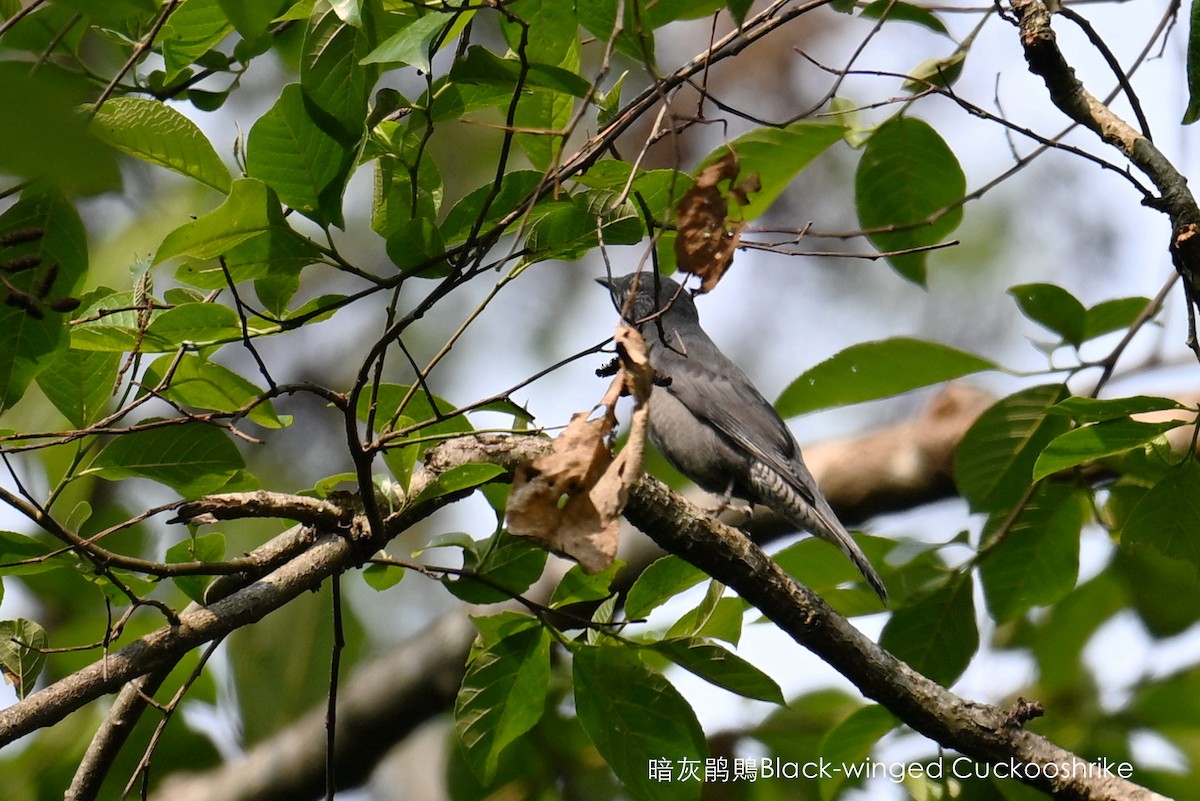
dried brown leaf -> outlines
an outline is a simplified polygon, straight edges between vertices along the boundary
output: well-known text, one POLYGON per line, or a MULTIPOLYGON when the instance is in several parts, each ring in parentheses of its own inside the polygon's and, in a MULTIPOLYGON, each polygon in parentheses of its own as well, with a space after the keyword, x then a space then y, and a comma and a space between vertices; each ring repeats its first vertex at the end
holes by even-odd
POLYGON ((731 265, 745 222, 729 220, 728 200, 731 196, 740 206, 748 203, 748 194, 757 190, 761 185, 757 175, 751 175, 738 184, 734 184, 739 172, 739 163, 735 154, 731 150, 717 161, 702 170, 691 188, 685 193, 676 207, 677 227, 675 254, 679 270, 699 276, 702 281, 699 292, 706 293, 714 288, 731 265), (731 185, 723 192, 719 185, 726 180, 731 185))
POLYGON ((532 538, 550 550, 578 561, 589 572, 601 571, 613 563, 619 542, 619 520, 630 490, 642 475, 648 422, 646 401, 653 385, 654 373, 649 366, 644 340, 635 329, 622 324, 615 335, 621 368, 603 399, 604 416, 590 421, 583 412, 575 415, 565 431, 554 442, 553 451, 516 471, 507 511, 510 532, 532 538), (621 452, 614 460, 606 442, 615 424, 613 408, 622 393, 633 395, 635 402, 629 437, 621 452))
POLYGON ((575 415, 565 431, 555 439, 553 451, 518 469, 508 501, 507 514, 510 532, 532 538, 548 549, 574 559, 590 572, 599 571, 611 564, 616 552, 617 533, 606 531, 609 527, 592 501, 591 491, 613 461, 605 440, 612 427, 609 416, 589 421, 585 412, 575 415))

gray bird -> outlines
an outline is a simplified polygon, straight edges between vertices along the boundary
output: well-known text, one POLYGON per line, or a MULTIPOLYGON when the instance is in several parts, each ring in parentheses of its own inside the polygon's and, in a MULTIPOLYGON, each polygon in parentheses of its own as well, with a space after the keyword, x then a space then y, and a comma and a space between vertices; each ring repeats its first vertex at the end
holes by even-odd
POLYGON ((888 593, 879 575, 835 515, 803 461, 798 444, 780 416, 739 367, 723 354, 702 329, 692 295, 671 279, 659 278, 656 299, 655 276, 646 272, 596 280, 610 290, 615 304, 626 320, 639 329, 648 345, 649 361, 661 380, 650 395, 650 438, 667 459, 685 476, 706 490, 727 498, 734 496, 769 507, 791 523, 838 547, 854 564, 885 604, 888 593))

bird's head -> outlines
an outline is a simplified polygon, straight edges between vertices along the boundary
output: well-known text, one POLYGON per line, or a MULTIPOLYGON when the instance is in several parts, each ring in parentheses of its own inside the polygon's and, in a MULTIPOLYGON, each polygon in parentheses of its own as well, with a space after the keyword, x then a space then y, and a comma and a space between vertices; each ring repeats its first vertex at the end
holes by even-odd
POLYGON ((636 325, 661 313, 662 319, 678 324, 689 322, 698 323, 698 314, 691 294, 674 280, 660 276, 656 277, 654 273, 646 271, 609 278, 597 278, 597 282, 609 290, 615 307, 621 312, 625 320, 636 325))

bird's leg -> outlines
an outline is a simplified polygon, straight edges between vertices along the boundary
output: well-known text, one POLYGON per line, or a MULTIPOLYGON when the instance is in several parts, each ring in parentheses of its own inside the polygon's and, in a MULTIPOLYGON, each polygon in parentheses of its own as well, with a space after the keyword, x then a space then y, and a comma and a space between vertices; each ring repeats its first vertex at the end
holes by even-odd
POLYGON ((734 480, 731 478, 725 490, 718 498, 718 503, 716 507, 707 511, 711 517, 718 518, 724 511, 730 507, 733 496, 734 480))

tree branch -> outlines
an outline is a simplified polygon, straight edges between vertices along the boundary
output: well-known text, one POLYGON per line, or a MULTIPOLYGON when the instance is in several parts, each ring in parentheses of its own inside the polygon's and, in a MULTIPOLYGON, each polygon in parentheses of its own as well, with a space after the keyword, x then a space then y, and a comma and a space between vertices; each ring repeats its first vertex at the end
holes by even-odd
MULTIPOLYGON (((915 730, 946 747, 987 763, 1016 763, 1035 767, 1016 777, 1058 798, 1076 801, 1167 801, 1164 797, 1117 776, 1087 768, 1090 762, 1025 729, 1006 710, 961 698, 917 672, 870 640, 812 591, 800 585, 743 532, 713 520, 652 477, 644 477, 634 489, 624 512, 626 518, 665 550, 682 557, 737 592, 796 641, 812 651, 855 684, 864 695, 879 702, 915 730), (1064 771, 1063 765, 1079 767, 1064 771)), ((469 437, 449 442, 430 459, 444 470, 463 455, 483 456, 507 467, 511 460, 500 438, 469 437)))
MULTIPOLYGON (((288 553, 293 557, 263 577, 234 576, 210 588, 207 606, 190 605, 179 617, 177 624, 162 627, 136 640, 125 647, 0 711, 0 747, 37 729, 53 725, 73 711, 143 675, 170 666, 188 651, 259 620, 304 592, 318 587, 327 577, 359 565, 392 538, 444 506, 462 498, 469 490, 438 496, 389 516, 382 532, 370 537, 364 526, 356 524, 330 532, 318 530, 310 546, 303 527, 293 527, 254 553, 288 553), (248 578, 258 578, 252 583, 240 587, 248 578)), ((416 497, 433 477, 427 472, 411 481, 412 497, 416 497)))
MULTIPOLYGON (((858 633, 850 623, 785 574, 742 533, 707 518, 652 479, 642 480, 625 515, 663 547, 688 559, 740 593, 800 643, 811 649, 919 732, 976 759, 1045 765, 1075 759, 1070 753, 1011 724, 1006 711, 962 699, 916 673, 858 633)), ((70 712, 136 678, 173 664, 187 650, 259 619, 333 573, 361 563, 363 547, 342 535, 303 536, 306 527, 296 526, 261 548, 291 552, 292 558, 269 575, 243 588, 225 587, 209 607, 184 610, 178 627, 165 627, 0 712, 0 745, 60 719, 70 712)), ((991 398, 966 386, 951 386, 938 395, 917 418, 860 438, 808 447, 809 462, 840 510, 853 520, 887 509, 915 506, 951 494, 950 472, 956 443, 991 398), (846 455, 854 455, 857 480, 847 480, 846 455)), ((439 623, 433 633, 358 671, 339 702, 337 771, 347 785, 362 782, 379 756, 415 726, 450 706, 471 628, 458 619, 439 623), (447 685, 417 690, 391 662, 404 663, 422 653, 417 672, 447 685), (381 687, 390 699, 384 712, 381 687)), ((170 787, 205 797, 269 799, 281 776, 295 776, 289 790, 320 791, 322 760, 307 758, 324 747, 323 708, 239 761, 170 787), (313 770, 274 770, 279 761, 313 770), (234 793, 227 788, 241 783, 258 790, 234 793)), ((428 465, 413 479, 422 484, 456 465, 484 461, 510 467, 543 451, 549 441, 531 436, 478 435, 450 441, 428 453, 428 465)), ((1161 799, 1111 776, 1054 785, 1045 779, 1040 786, 1064 799, 1161 799)), ((414 522, 403 513, 388 521, 391 536, 414 522)))
MULTIPOLYGON (((452 706, 476 629, 464 615, 449 613, 411 640, 357 670, 338 696, 335 765, 340 788, 362 784, 385 753, 421 724, 452 706)), ((324 783, 326 731, 324 705, 318 705, 288 729, 256 746, 243 758, 206 773, 176 775, 165 780, 152 797, 158 801, 292 801, 319 796, 324 783)))
POLYGON ((1200 232, 1200 210, 1185 178, 1152 142, 1089 92, 1078 79, 1058 46, 1055 33, 1051 26, 1051 13, 1042 0, 1010 0, 1010 6, 1017 16, 1022 44, 1029 70, 1043 79, 1054 104, 1070 118, 1097 134, 1103 141, 1119 150, 1152 181, 1161 196, 1148 204, 1168 214, 1173 228, 1172 252, 1176 255, 1176 267, 1185 275, 1189 288, 1200 286, 1200 247, 1196 241, 1200 232))
POLYGON ((361 558, 357 548, 345 537, 326 534, 307 551, 260 580, 207 607, 190 608, 180 615, 178 625, 164 626, 109 655, 0 711, 0 747, 38 729, 55 724, 71 712, 141 676, 172 664, 181 654, 241 627, 257 621, 302 593, 314 589, 333 572, 346 569, 361 558))
POLYGON ((1037 766, 1015 777, 1058 798, 1076 801, 1167 801, 1164 797, 1114 775, 1083 770, 1090 762, 1013 723, 1011 714, 994 706, 963 699, 920 674, 870 640, 810 590, 800 585, 743 533, 707 518, 654 479, 646 479, 635 488, 625 512, 628 519, 665 549, 687 560, 736 591, 800 644, 812 651, 850 680, 866 696, 876 700, 912 728, 948 748, 983 762, 1037 766), (1080 767, 1064 772, 1063 765, 1080 767))

